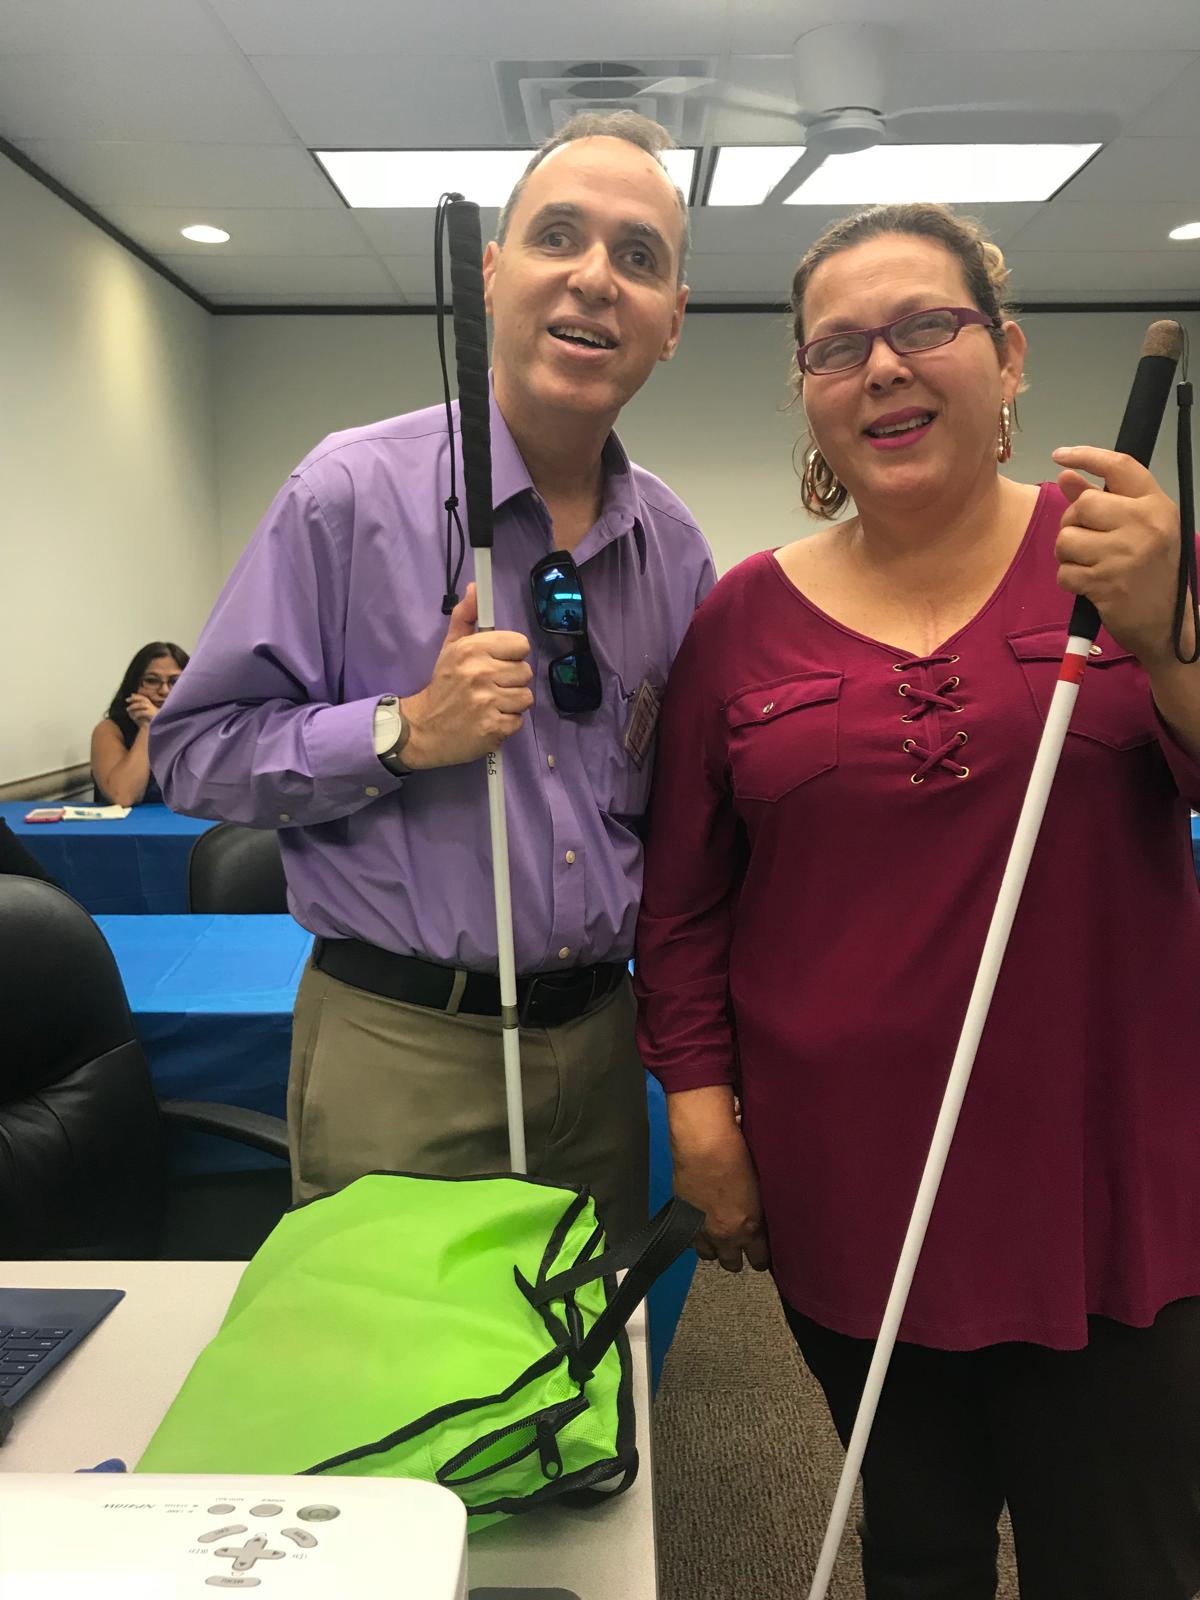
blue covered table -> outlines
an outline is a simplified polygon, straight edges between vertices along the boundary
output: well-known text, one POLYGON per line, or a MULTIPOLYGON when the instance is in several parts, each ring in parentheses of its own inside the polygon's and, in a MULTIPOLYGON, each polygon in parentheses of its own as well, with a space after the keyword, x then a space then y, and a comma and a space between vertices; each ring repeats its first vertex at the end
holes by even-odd
POLYGON ((25 823, 24 818, 28 811, 54 802, 21 801, 0 803, 0 812, 20 841, 62 887, 93 914, 165 914, 186 912, 186 873, 188 854, 197 836, 214 825, 210 822, 179 816, 159 803, 134 807, 127 818, 84 822, 25 823))
MULTIPOLYGON (((216 1101, 284 1116, 294 998, 313 938, 289 916, 153 915, 100 915, 95 918, 116 958, 159 1097, 216 1101)), ((184 1171, 271 1164, 272 1157, 204 1135, 187 1135, 173 1153, 174 1164, 184 1171)))
POLYGON ((1200 877, 1200 815, 1193 815, 1191 819, 1191 826, 1193 857, 1198 877, 1200 877))

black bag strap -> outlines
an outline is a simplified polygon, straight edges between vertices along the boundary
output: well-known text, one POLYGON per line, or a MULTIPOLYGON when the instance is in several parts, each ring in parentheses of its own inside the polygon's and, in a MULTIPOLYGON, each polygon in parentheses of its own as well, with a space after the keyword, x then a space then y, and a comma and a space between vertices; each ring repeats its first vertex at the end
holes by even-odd
POLYGON ((590 1376, 659 1275, 690 1245, 703 1223, 704 1214, 675 1195, 634 1237, 622 1244, 547 1279, 533 1289, 531 1299, 536 1306, 571 1294, 576 1289, 623 1269, 627 1269, 613 1296, 580 1344, 572 1350, 569 1365, 574 1378, 590 1376))

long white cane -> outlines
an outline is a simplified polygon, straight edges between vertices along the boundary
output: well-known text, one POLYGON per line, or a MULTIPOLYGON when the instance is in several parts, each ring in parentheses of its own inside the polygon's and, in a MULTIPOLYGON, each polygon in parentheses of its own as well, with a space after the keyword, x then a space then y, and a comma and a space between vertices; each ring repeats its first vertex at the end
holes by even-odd
MULTIPOLYGON (((486 316, 483 296, 481 239, 478 206, 453 195, 446 211, 463 467, 469 539, 474 552, 479 632, 494 629, 492 569, 493 518, 486 316)), ((503 760, 499 750, 486 754, 490 833, 495 904, 510 1167, 517 1174, 527 1171, 503 760)))
MULTIPOLYGON (((808 1600, 825 1600, 890 1360, 988 1013, 990 1004, 1091 646, 1100 627, 1100 617, 1091 602, 1080 596, 1073 607, 1066 649, 1015 832, 924 1170, 868 1373, 808 1600)), ((1148 465, 1182 346, 1182 332, 1177 322, 1157 321, 1149 329, 1115 448, 1148 465)))

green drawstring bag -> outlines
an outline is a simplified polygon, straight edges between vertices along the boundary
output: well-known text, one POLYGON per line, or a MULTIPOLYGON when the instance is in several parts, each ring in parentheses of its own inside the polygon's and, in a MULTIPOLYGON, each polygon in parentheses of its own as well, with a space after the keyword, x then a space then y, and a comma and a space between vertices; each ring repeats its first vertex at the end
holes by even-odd
POLYGON ((638 1470, 627 1321, 658 1274, 690 1243, 703 1218, 691 1205, 673 1199, 631 1242, 608 1250, 588 1191, 517 1176, 452 1178, 376 1173, 289 1210, 247 1265, 217 1335, 202 1351, 135 1469, 144 1473, 311 1474, 412 1477, 450 1487, 463 1501, 475 1525, 567 1496, 590 1500, 628 1487, 638 1470))

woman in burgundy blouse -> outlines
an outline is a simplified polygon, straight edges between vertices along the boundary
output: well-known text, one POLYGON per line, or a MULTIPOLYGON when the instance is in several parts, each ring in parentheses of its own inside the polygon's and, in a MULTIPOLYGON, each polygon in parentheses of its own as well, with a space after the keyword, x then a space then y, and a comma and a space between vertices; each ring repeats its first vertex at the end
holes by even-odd
POLYGON ((678 1190, 707 1213, 699 1251, 730 1269, 770 1266, 798 1342, 847 1438, 890 1286, 1062 650, 1073 594, 1088 594, 1104 619, 1049 803, 864 1465, 863 1563, 869 1600, 982 1600, 995 1594, 996 1518, 1009 1502, 1025 1600, 1189 1600, 1200 1584, 1200 904, 1189 845, 1189 807, 1200 805, 1200 667, 1179 664, 1171 643, 1179 513, 1146 469, 1103 449, 1057 450, 1058 483, 1026 484, 1002 477, 1027 342, 1002 303, 1007 275, 999 250, 941 207, 883 207, 832 227, 801 261, 792 292, 800 387, 813 439, 803 474, 806 506, 833 518, 851 498, 856 515, 734 568, 699 610, 674 666, 662 716, 636 966, 643 1057, 667 1089, 678 1190))

